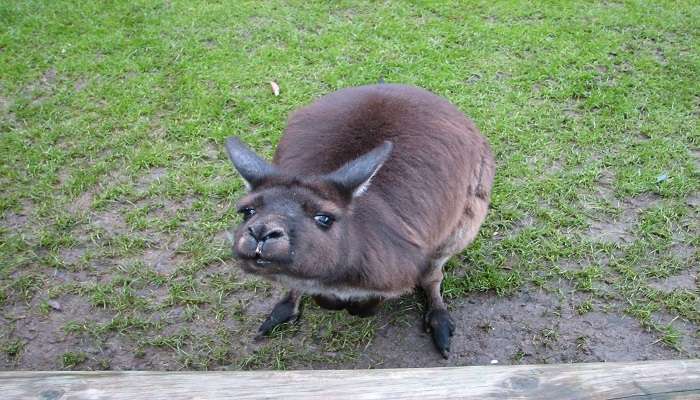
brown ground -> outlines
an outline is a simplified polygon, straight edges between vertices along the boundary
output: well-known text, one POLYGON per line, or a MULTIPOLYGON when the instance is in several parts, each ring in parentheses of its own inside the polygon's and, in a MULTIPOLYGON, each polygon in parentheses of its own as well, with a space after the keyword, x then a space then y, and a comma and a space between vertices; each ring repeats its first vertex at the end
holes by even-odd
MULTIPOLYGON (((452 314, 459 328, 453 339, 451 359, 445 361, 433 350, 429 335, 420 330, 419 314, 415 313, 415 323, 404 326, 386 326, 378 331, 373 343, 363 353, 360 361, 346 365, 351 368, 378 366, 389 368, 476 365, 495 363, 502 364, 525 363, 558 363, 612 361, 625 361, 678 358, 678 353, 658 342, 655 336, 641 328, 636 320, 618 312, 590 312, 579 316, 574 310, 574 304, 564 296, 558 296, 533 288, 523 288, 512 296, 502 297, 482 293, 474 295, 468 300, 454 304, 452 314)), ((697 357, 700 353, 700 342, 684 343, 689 352, 686 356, 697 357)), ((688 325, 686 329, 694 329, 688 325)))
MULTIPOLYGON (((415 295, 388 302, 376 318, 363 320, 323 311, 308 301, 302 322, 283 331, 280 336, 259 342, 252 341, 256 329, 283 291, 239 274, 232 259, 214 262, 194 274, 199 290, 210 289, 215 278, 234 286, 222 292, 219 305, 215 300, 168 302, 172 294, 165 284, 138 284, 133 294, 151 305, 134 310, 91 303, 90 295, 65 289, 56 296, 49 293, 66 285, 113 284, 130 259, 97 257, 88 269, 53 269, 43 276, 46 290, 37 290, 28 302, 21 300, 21 293, 11 293, 0 315, 0 335, 4 347, 0 357, 0 369, 23 369, 46 370, 68 368, 86 369, 279 368, 372 368, 450 366, 484 364, 596 362, 700 357, 697 324, 661 309, 653 313, 650 321, 659 326, 671 325, 680 335, 676 348, 663 341, 660 333, 627 313, 624 297, 614 295, 615 289, 602 279, 595 282, 597 295, 575 289, 575 281, 556 276, 540 287, 527 283, 508 296, 499 296, 492 291, 468 293, 464 298, 448 301, 457 326, 450 359, 445 361, 433 349, 430 336, 422 331, 420 296, 415 295), (66 361, 66 354, 80 353, 78 362, 66 361), (589 300, 591 311, 580 312, 577 307, 589 300), (101 331, 94 327, 110 325, 101 331), (14 351, 12 343, 22 344, 14 351)), ((612 245, 631 242, 640 213, 662 202, 657 196, 641 195, 613 205, 622 209, 617 217, 593 219, 584 235, 612 245)), ((173 276, 188 258, 176 249, 183 245, 176 234, 153 234, 147 238, 151 243, 136 260, 143 263, 141 272, 150 271, 157 276, 173 276)), ((679 238, 672 248, 673 256, 691 265, 668 276, 648 278, 648 287, 663 293, 683 290, 698 293, 699 268, 695 248, 679 238)), ((91 224, 114 236, 129 231, 118 208, 90 213, 91 224)), ((75 231, 81 244, 61 250, 60 256, 68 264, 77 263, 93 246, 88 239, 89 231, 75 231)), ((28 229, 29 218, 21 213, 7 213, 1 224, 11 229, 28 229)), ((193 204, 189 199, 155 208, 155 214, 172 214, 193 204)), ((555 266, 563 271, 575 273, 585 266, 583 261, 564 261, 555 266)), ((507 235, 514 235, 535 222, 528 216, 507 235)), ((211 245, 226 248, 226 232, 218 233, 211 245)), ((614 201, 603 176, 599 196, 614 201)), ((687 204, 697 208, 697 197, 690 197, 687 204)), ((164 173, 157 171, 147 177, 156 179, 164 173)), ((598 263, 604 266, 608 262, 604 256, 598 263)))

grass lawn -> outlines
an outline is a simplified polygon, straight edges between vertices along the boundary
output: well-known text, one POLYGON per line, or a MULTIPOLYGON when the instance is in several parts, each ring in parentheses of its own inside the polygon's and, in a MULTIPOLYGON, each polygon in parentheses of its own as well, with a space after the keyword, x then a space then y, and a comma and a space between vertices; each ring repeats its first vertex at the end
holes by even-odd
POLYGON ((134 369, 313 368, 455 365, 486 363, 494 357, 502 363, 522 363, 700 357, 700 293, 698 289, 700 230, 700 3, 693 1, 516 2, 214 1, 112 1, 108 2, 9 0, 0 5, 0 369, 134 369), (449 263, 443 289, 459 327, 450 361, 442 361, 418 327, 423 302, 417 294, 387 304, 378 316, 366 319, 321 310, 307 301, 302 323, 280 329, 271 340, 252 342, 255 330, 282 291, 239 272, 231 255, 226 230, 239 221, 232 206, 244 189, 223 151, 223 138, 237 134, 268 158, 272 154, 290 111, 338 88, 377 82, 381 76, 388 82, 414 84, 446 97, 472 118, 493 146, 498 165, 491 211, 476 243, 449 263), (273 96, 269 81, 280 84, 280 96, 273 96))

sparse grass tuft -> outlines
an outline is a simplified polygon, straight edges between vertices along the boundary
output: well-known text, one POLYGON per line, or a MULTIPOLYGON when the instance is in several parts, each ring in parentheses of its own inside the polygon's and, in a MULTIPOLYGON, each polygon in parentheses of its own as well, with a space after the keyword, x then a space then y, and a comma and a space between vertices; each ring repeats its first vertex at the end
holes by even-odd
POLYGON ((10 360, 15 360, 19 358, 24 347, 25 347, 26 343, 20 340, 13 340, 9 342, 2 345, 2 352, 6 354, 10 360))
POLYGON ((67 352, 62 355, 62 364, 63 368, 74 368, 86 361, 87 357, 86 353, 78 352, 67 352))

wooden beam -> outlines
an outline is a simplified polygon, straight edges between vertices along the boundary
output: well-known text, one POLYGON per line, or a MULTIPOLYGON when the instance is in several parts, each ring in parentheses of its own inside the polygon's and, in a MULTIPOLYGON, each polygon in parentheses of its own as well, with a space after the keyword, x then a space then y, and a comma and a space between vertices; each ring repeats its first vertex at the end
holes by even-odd
POLYGON ((700 359, 688 360, 544 365, 500 366, 484 366, 437 368, 366 370, 264 371, 248 372, 32 372, 28 371, 0 372, 0 398, 5 399, 85 400, 90 399, 239 399, 349 399, 353 400, 382 399, 541 399, 700 399, 700 359))

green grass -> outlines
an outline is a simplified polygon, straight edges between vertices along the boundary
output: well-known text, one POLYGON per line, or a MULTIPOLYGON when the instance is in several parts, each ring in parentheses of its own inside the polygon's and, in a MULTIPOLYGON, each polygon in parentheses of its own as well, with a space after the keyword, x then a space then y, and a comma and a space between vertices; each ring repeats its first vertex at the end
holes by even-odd
POLYGON ((64 368, 72 368, 76 367, 84 362, 88 358, 85 354, 81 352, 68 352, 63 354, 62 359, 62 364, 64 368))
MULTIPOLYGON (((88 304, 94 315, 75 315, 62 328, 64 333, 103 344, 114 338, 125 341, 126 351, 144 357, 159 351, 177 360, 181 368, 286 368, 341 363, 354 358, 372 342, 379 322, 320 312, 311 305, 302 325, 283 328, 275 339, 250 350, 247 336, 261 320, 248 307, 275 294, 269 284, 248 279, 234 270, 224 231, 238 221, 231 206, 244 190, 222 150, 223 138, 237 134, 263 155, 271 156, 289 112, 334 89, 384 80, 421 86, 446 97, 469 115, 491 142, 498 164, 491 211, 478 239, 467 251, 450 261, 443 292, 452 303, 483 290, 505 296, 531 284, 556 292, 561 281, 586 298, 576 302, 578 315, 596 311, 600 301, 632 316, 657 336, 661 344, 680 349, 683 332, 654 318, 669 315, 699 327, 700 294, 696 288, 654 289, 654 284, 682 273, 698 274, 698 225, 700 78, 700 6, 693 1, 555 2, 543 6, 536 2, 270 2, 117 1, 105 3, 18 0, 0 3, 0 248, 0 312, 10 323, 0 330, 0 344, 8 360, 20 360, 26 344, 15 330, 17 309, 28 318, 52 318, 47 297, 88 304), (598 234, 600 227, 621 226, 623 233, 609 241, 598 234), (273 97, 268 81, 278 82, 282 94, 273 97)), ((52 355, 58 368, 108 368, 111 363, 78 349, 52 355)), ((557 340, 556 330, 540 334, 548 345, 557 340)), ((392 306, 398 322, 405 308, 392 306)))

